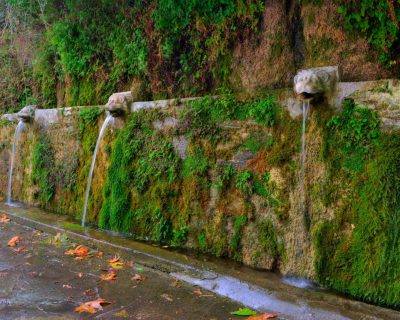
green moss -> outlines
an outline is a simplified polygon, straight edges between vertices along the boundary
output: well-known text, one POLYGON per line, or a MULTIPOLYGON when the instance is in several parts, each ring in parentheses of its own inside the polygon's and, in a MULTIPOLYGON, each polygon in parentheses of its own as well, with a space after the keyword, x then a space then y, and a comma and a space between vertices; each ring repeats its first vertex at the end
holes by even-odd
POLYGON ((236 176, 236 182, 235 184, 236 188, 243 192, 245 195, 249 196, 254 193, 253 178, 253 173, 250 171, 247 170, 239 172, 236 176))
POLYGON ((348 101, 341 114, 332 118, 327 127, 325 157, 329 165, 329 178, 333 185, 338 187, 330 197, 331 203, 335 205, 335 218, 331 221, 324 222, 314 228, 314 240, 317 251, 316 269, 321 282, 337 290, 366 301, 399 308, 399 292, 400 283, 398 278, 400 262, 398 254, 400 247, 400 190, 399 186, 400 166, 400 135, 396 133, 384 133, 379 131, 379 121, 376 113, 348 101))
POLYGON ((173 234, 172 218, 176 213, 176 180, 178 179, 180 166, 171 142, 161 133, 153 130, 152 123, 157 114, 145 111, 131 114, 126 126, 119 131, 111 152, 111 161, 103 194, 104 203, 100 213, 99 222, 99 227, 119 231, 129 232, 139 237, 165 243, 171 241, 173 234))
POLYGON ((54 175, 52 174, 52 170, 54 167, 54 154, 49 138, 43 134, 41 134, 33 147, 32 162, 32 171, 31 175, 32 183, 38 186, 38 192, 36 195, 36 197, 39 201, 41 205, 45 207, 48 203, 53 197, 55 193, 55 186, 54 175))
POLYGON ((231 254, 235 260, 240 261, 242 260, 241 253, 241 242, 243 229, 244 227, 247 223, 247 216, 241 215, 243 216, 239 216, 235 217, 233 227, 233 234, 229 244, 230 248, 231 254))
POLYGON ((260 221, 257 226, 258 226, 258 230, 260 237, 260 242, 265 252, 269 253, 268 254, 276 259, 278 259, 281 254, 282 248, 280 248, 274 226, 271 220, 269 219, 265 219, 267 220, 260 221))

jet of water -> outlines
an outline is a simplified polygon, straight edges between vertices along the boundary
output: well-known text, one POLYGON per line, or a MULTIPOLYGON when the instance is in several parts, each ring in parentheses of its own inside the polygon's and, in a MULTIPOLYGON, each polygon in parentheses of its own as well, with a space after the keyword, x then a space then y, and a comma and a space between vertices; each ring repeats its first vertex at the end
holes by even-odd
POLYGON ((306 148, 306 125, 309 112, 310 108, 310 100, 304 100, 302 106, 302 117, 303 115, 302 124, 302 135, 301 156, 301 183, 302 193, 304 193, 305 185, 305 176, 306 156, 307 151, 306 148))
POLYGON ((91 186, 93 177, 93 173, 96 161, 96 159, 98 151, 102 138, 104 135, 109 124, 113 122, 114 117, 110 114, 109 113, 103 123, 99 133, 95 148, 92 158, 89 174, 87 181, 87 184, 85 192, 85 196, 84 205, 81 224, 83 228, 84 227, 86 222, 87 210, 88 202, 90 194, 91 186))
POLYGON ((25 127, 24 121, 20 120, 15 130, 14 136, 10 161, 10 165, 8 174, 8 178, 7 195, 6 204, 11 205, 12 203, 12 189, 13 175, 15 160, 18 142, 21 133, 25 127))

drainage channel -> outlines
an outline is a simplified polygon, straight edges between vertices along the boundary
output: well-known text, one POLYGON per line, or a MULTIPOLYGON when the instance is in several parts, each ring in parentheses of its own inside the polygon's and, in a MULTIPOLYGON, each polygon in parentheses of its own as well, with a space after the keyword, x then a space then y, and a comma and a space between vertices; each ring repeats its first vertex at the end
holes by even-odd
POLYGON ((254 270, 226 261, 210 258, 203 260, 184 254, 128 239, 90 228, 81 228, 78 223, 70 221, 67 217, 48 213, 37 208, 27 207, 11 207, 5 204, 0 204, 0 211, 10 215, 15 222, 53 234, 60 232, 65 233, 73 241, 110 253, 132 258, 149 268, 156 269, 169 274, 170 276, 238 302, 245 306, 261 312, 274 312, 279 314, 280 319, 295 319, 299 320, 318 319, 330 320, 353 319, 400 319, 400 312, 371 305, 345 298, 311 285, 303 286, 295 286, 292 282, 273 273, 254 270))

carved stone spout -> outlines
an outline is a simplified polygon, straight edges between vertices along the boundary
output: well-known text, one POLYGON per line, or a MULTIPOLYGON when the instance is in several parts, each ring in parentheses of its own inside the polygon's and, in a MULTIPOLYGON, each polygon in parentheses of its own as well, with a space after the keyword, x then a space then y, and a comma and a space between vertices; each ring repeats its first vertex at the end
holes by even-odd
POLYGON ((118 117, 128 113, 130 112, 130 107, 133 99, 132 98, 132 94, 129 90, 128 92, 121 92, 112 94, 109 99, 106 105, 106 110, 110 112, 114 117, 118 117))
POLYGON ((336 86, 339 80, 338 66, 329 66, 327 67, 322 67, 302 70, 298 72, 294 79, 294 89, 297 95, 304 99, 310 99, 318 97, 324 97, 329 99, 334 92, 335 92, 336 86))
POLYGON ((18 118, 25 123, 32 122, 35 117, 35 114, 37 107, 36 105, 28 105, 21 109, 17 114, 18 118))

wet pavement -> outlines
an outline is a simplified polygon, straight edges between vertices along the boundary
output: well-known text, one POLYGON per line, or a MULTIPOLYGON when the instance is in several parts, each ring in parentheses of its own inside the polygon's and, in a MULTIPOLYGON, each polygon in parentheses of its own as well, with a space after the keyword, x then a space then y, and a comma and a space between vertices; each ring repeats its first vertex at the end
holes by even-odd
POLYGON ((371 320, 380 319, 389 320, 400 319, 400 312, 368 304, 335 294, 305 279, 282 277, 274 273, 255 270, 230 261, 204 256, 170 250, 138 241, 116 234, 90 228, 83 228, 76 222, 65 216, 55 215, 33 207, 11 207, 0 203, 0 214, 5 211, 15 223, 0 227, 0 260, 0 319, 119 319, 123 318, 138 319, 238 319, 229 314, 243 305, 259 312, 271 312, 279 314, 279 319, 298 320, 339 320, 356 319, 371 320), (71 241, 105 252, 103 257, 95 257, 79 261, 63 254, 71 245, 71 241), (76 315, 73 311, 79 304, 100 297, 112 303, 101 312, 91 317, 76 315), (107 260, 117 253, 126 263, 124 269, 118 271, 117 280, 110 283, 100 281, 100 275, 108 269, 107 260), (24 233, 22 246, 27 246, 28 252, 18 254, 6 245, 8 239, 17 233, 24 233), (136 273, 145 276, 147 280, 137 283, 130 278, 136 273), (70 241, 50 241, 58 233, 70 241), (39 234, 35 229, 48 232, 39 234), (62 318, 50 318, 61 314, 62 318))
POLYGON ((108 260, 113 256, 104 254, 100 258, 95 250, 88 259, 78 260, 71 256, 65 255, 65 251, 75 246, 63 236, 52 236, 12 222, 4 224, 0 223, 0 320, 17 319, 140 319, 144 320, 171 319, 231 319, 230 312, 238 309, 239 305, 226 299, 176 280, 157 270, 150 270, 138 262, 125 260, 124 268, 117 271, 117 280, 101 281, 99 276, 109 269, 108 260), (100 298, 101 297, 111 303, 102 310, 93 315, 75 313, 74 309, 82 303, 100 298), (8 246, 8 240, 17 235, 23 239, 14 249, 8 246), (144 280, 140 282, 131 278, 138 273, 144 280))

